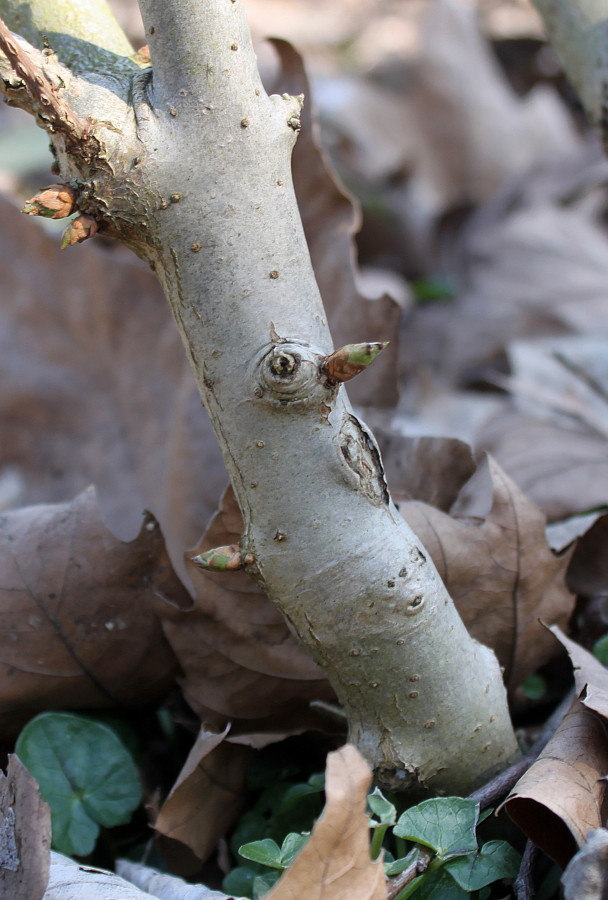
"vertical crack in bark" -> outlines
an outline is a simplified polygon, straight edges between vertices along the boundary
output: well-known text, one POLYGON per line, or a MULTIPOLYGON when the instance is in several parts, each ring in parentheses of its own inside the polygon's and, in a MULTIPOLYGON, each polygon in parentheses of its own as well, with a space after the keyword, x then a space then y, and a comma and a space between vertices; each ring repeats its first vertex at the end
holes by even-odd
POLYGON ((342 459, 348 468, 354 473, 358 480, 358 489, 374 506, 389 506, 389 495, 379 451, 373 439, 354 415, 346 415, 339 432, 339 446, 342 459))

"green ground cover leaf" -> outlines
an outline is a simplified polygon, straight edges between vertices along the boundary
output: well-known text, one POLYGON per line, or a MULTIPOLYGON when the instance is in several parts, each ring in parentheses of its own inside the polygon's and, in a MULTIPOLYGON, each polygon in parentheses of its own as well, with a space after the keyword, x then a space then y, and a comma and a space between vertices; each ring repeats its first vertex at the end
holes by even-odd
POLYGON ((446 859, 455 856, 461 856, 477 850, 477 842, 475 830, 479 816, 479 804, 474 801, 458 797, 446 797, 429 799, 406 811, 401 815, 394 829, 394 835, 427 846, 434 850, 439 858, 446 859))
POLYGON ((101 826, 110 827, 127 822, 141 801, 141 786, 136 767, 130 754, 113 730, 100 722, 72 714, 49 712, 35 717, 23 728, 16 745, 16 753, 39 784, 41 795, 51 807, 53 847, 64 854, 82 856, 93 850, 101 826))
POLYGON ((488 842, 476 853, 446 861, 445 868, 459 885, 465 890, 470 892, 478 890, 494 882, 504 878, 515 879, 519 870, 520 856, 506 841, 497 840, 488 842))

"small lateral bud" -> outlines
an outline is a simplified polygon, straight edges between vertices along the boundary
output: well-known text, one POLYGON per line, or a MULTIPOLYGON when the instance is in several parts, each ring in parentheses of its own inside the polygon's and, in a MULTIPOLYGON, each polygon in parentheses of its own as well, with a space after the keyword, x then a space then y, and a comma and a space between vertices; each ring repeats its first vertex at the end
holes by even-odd
POLYGON ((98 224, 94 218, 86 214, 82 214, 75 218, 67 227, 63 235, 61 243, 61 249, 65 249, 68 246, 83 242, 94 235, 98 230, 98 224))
POLYGON ((54 184, 45 188, 29 200, 22 208, 22 212, 29 215, 38 215, 48 218, 57 219, 64 218, 72 214, 75 208, 76 192, 67 184, 54 184))
POLYGON ((385 349, 389 342, 349 344, 337 350, 325 360, 322 369, 327 376, 329 381, 334 384, 348 381, 363 371, 371 364, 381 351, 385 349))
POLYGON ((233 544, 209 550, 192 558, 192 562, 200 568, 210 571, 234 571, 242 569, 245 565, 253 563, 255 557, 250 553, 244 553, 238 544, 233 544))

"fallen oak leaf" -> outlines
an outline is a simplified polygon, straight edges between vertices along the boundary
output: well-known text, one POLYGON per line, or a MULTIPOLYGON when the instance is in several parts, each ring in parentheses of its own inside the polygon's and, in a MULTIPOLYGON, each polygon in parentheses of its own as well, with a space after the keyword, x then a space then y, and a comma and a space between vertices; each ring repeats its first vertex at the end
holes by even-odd
POLYGON ((347 745, 328 755, 326 771, 326 803, 323 813, 314 826, 310 838, 293 862, 267 896, 266 900, 300 900, 305 897, 309 900, 386 900, 387 894, 382 859, 370 860, 369 825, 365 811, 372 774, 367 764, 353 745, 347 745))
POLYGON ((36 219, 24 217, 6 197, 0 196, 0 416, 3 431, 0 464, 12 470, 19 489, 15 505, 65 502, 95 483, 104 522, 121 540, 132 540, 139 532, 142 510, 149 509, 159 522, 176 569, 180 572, 183 548, 196 540, 215 509, 227 478, 212 428, 203 408, 166 300, 152 271, 122 247, 108 248, 90 240, 71 255, 68 266, 54 238, 42 229, 36 219), (154 367, 149 365, 147 347, 156 347, 154 367), (26 253, 29 266, 15 265, 26 253))
POLYGON ((586 327, 593 322, 595 333, 514 342, 507 348, 512 377, 501 381, 512 393, 511 408, 486 423, 478 436, 478 443, 493 454, 520 486, 543 510, 551 522, 597 508, 608 501, 608 371, 605 364, 608 342, 601 334, 606 331, 605 299, 601 293, 602 311, 588 313, 586 327))
POLYGON ((89 488, 69 503, 27 507, 0 515, 0 635, 0 723, 5 735, 14 734, 39 710, 73 708, 137 707, 161 700, 176 679, 177 665, 151 604, 158 591, 178 605, 189 598, 169 562, 164 540, 156 521, 147 515, 137 538, 129 544, 116 539, 102 522, 94 489, 89 488))
POLYGON ((544 515, 519 489, 494 460, 488 456, 480 465, 470 482, 463 486, 462 495, 486 491, 488 482, 491 488, 491 507, 485 519, 451 516, 426 504, 410 501, 400 504, 400 512, 428 550, 467 628, 476 639, 494 649, 505 672, 506 683, 512 689, 554 653, 554 643, 538 622, 539 618, 566 625, 574 606, 574 598, 566 587, 565 577, 571 553, 554 554, 546 543, 544 515))

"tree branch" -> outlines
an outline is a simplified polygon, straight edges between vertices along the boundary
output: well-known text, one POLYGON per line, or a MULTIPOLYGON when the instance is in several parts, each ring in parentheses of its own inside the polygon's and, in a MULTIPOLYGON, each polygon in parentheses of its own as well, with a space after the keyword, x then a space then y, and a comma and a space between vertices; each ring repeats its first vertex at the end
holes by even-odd
POLYGON ((91 125, 90 121, 76 114, 60 95, 58 91, 43 73, 43 55, 33 48, 27 48, 23 42, 13 36, 4 22, 0 18, 0 50, 6 57, 14 73, 22 80, 30 102, 30 112, 43 116, 49 129, 54 132, 61 131, 71 144, 86 140, 91 125))
POLYGON ((608 9, 604 0, 532 0, 542 18, 551 41, 561 59, 567 73, 593 123, 601 127, 605 138, 608 127, 608 9))
MULTIPOLYGON (((155 89, 167 103, 179 95, 179 91, 202 83, 214 90, 230 76, 232 89, 229 93, 234 102, 239 102, 239 94, 242 88, 261 87, 255 56, 245 51, 250 41, 247 23, 236 0, 228 0, 224 3, 202 3, 197 0, 182 0, 178 3, 167 3, 163 0, 140 0, 140 7, 154 70, 155 89)), ((228 94, 222 90, 223 100, 228 100, 228 94)))
POLYGON ((59 60, 75 74, 97 70, 104 72, 131 72, 137 70, 137 65, 131 58, 134 50, 105 0, 27 0, 0 0, 0 15, 9 29, 18 34, 39 50, 49 46, 56 52, 59 60))
POLYGON ((68 152, 60 156, 61 173, 80 191, 79 206, 150 262, 164 287, 203 399, 212 420, 243 516, 244 534, 234 557, 260 580, 292 628, 330 678, 348 718, 350 736, 385 783, 395 787, 465 794, 510 762, 517 752, 499 666, 492 652, 470 638, 428 555, 389 499, 379 452, 372 436, 352 412, 344 386, 326 370, 333 347, 302 228, 291 178, 291 151, 300 127, 301 98, 265 94, 260 82, 241 0, 140 0, 154 67, 119 86, 122 98, 132 97, 132 107, 114 103, 115 92, 87 90, 82 78, 69 98, 80 115, 93 103, 96 134, 103 136, 103 152, 88 162, 68 152))

